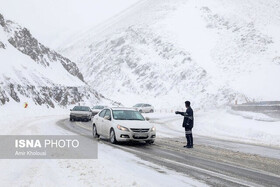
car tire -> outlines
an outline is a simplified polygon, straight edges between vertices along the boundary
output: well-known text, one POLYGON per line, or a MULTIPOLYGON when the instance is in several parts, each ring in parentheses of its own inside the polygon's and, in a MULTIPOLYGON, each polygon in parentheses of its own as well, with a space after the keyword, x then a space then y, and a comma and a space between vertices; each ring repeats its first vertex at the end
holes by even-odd
POLYGON ((116 144, 117 142, 114 129, 111 129, 110 132, 110 141, 112 144, 116 144))
POLYGON ((150 113, 153 113, 155 111, 152 109, 151 108, 150 113))
POLYGON ((148 144, 153 144, 154 142, 154 140, 149 140, 145 142, 148 144))
POLYGON ((95 125, 94 124, 92 130, 93 138, 98 138, 101 136, 97 133, 97 129, 95 125))

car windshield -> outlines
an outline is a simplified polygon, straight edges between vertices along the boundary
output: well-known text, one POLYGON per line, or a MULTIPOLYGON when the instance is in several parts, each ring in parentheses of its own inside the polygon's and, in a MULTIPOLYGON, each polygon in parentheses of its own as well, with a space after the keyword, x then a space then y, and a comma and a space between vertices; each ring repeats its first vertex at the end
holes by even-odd
POLYGON ((93 109, 104 109, 106 107, 102 106, 94 106, 93 109))
POLYGON ((89 107, 81 106, 75 106, 73 109, 73 111, 90 111, 89 107))
POLYGON ((138 111, 130 110, 113 110, 113 118, 116 120, 137 120, 144 121, 145 119, 138 111))
POLYGON ((137 104, 132 107, 140 107, 144 104, 137 104))

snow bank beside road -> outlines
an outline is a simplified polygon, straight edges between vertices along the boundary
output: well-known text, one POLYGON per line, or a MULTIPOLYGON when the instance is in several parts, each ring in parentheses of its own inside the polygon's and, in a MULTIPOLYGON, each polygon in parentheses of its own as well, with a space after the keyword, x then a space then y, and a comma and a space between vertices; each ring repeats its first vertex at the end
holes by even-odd
MULTIPOLYGON (((263 121, 259 121, 260 118, 266 116, 260 115, 256 113, 254 115, 250 113, 250 118, 245 118, 239 115, 235 115, 225 110, 213 110, 215 111, 202 112, 204 111, 195 112, 195 123, 193 131, 194 136, 198 135, 228 140, 243 142, 248 143, 261 144, 271 146, 280 146, 280 121, 273 122, 263 121)), ((170 113, 155 113, 153 114, 143 114, 146 116, 151 118, 155 123, 157 129, 157 133, 159 137, 184 137, 184 130, 182 126, 183 117, 181 116, 170 113)))
POLYGON ((0 127, 0 135, 37 135, 42 134, 59 135, 61 132, 53 125, 47 125, 48 123, 52 124, 55 119, 59 119, 68 117, 69 111, 66 107, 65 109, 57 107, 57 109, 50 109, 46 107, 42 106, 35 105, 31 98, 30 100, 26 100, 28 104, 28 108, 24 108, 24 104, 20 105, 18 103, 12 102, 6 105, 0 107, 0 120, 1 118, 0 127), (41 125, 40 123, 43 119, 43 123, 41 125))
POLYGON ((201 135, 219 138, 251 143, 261 144, 273 146, 280 146, 280 122, 270 122, 260 121, 252 119, 247 119, 241 116, 231 114, 226 111, 222 110, 217 110, 212 112, 206 113, 198 113, 196 120, 196 127, 193 132, 201 135))

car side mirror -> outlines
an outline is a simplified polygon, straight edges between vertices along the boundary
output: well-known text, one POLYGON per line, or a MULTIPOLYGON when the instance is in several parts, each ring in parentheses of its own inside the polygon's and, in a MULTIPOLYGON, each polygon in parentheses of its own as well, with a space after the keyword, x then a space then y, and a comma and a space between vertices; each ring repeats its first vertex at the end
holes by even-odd
POLYGON ((144 118, 148 121, 151 119, 148 117, 144 118))
POLYGON ((109 120, 111 120, 111 117, 109 116, 105 116, 104 119, 109 120))
POLYGON ((72 111, 72 109, 69 110, 72 111))

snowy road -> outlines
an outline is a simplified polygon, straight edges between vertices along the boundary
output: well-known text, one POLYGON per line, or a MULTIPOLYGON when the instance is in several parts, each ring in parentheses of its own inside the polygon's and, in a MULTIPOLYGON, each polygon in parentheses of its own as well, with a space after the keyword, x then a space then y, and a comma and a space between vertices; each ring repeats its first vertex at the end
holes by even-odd
MULTIPOLYGON (((223 186, 227 185, 234 186, 279 186, 280 180, 280 150, 277 148, 266 147, 255 145, 234 142, 202 137, 195 137, 196 143, 194 149, 186 149, 182 148, 185 143, 183 138, 177 138, 159 137, 154 145, 136 144, 111 145, 108 141, 101 139, 98 143, 108 145, 115 149, 119 149, 131 153, 144 160, 159 166, 176 171, 176 172, 190 176, 209 185, 218 186, 223 186)), ((63 128, 72 132, 83 135, 87 138, 92 138, 91 131, 91 123, 77 122, 70 122, 66 119, 57 122, 58 125, 63 128)), ((158 134, 165 133, 169 130, 167 129, 158 129, 158 134)))

